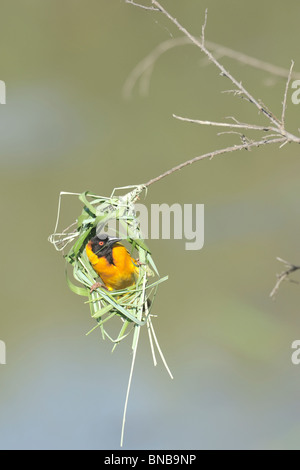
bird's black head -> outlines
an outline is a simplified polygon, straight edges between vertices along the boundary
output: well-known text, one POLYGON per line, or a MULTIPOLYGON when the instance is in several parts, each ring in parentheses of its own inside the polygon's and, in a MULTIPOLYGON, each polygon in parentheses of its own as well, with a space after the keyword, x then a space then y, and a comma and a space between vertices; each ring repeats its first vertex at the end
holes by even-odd
POLYGON ((120 238, 110 237, 106 234, 104 233, 94 237, 90 240, 91 248, 94 253, 99 256, 107 256, 108 253, 111 253, 111 249, 114 243, 115 243, 121 240, 120 238))

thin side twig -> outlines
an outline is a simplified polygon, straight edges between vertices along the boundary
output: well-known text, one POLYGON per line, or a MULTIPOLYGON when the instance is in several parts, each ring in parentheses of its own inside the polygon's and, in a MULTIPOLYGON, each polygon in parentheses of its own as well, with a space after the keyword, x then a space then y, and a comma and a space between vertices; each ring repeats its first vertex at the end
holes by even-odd
POLYGON ((277 128, 264 126, 261 126, 253 124, 245 123, 239 123, 238 121, 235 123, 230 123, 216 122, 204 120, 192 119, 179 116, 173 113, 173 117, 179 120, 187 122, 194 123, 202 125, 207 125, 211 126, 224 127, 235 128, 246 129, 262 131, 266 132, 271 131, 276 131, 277 133, 277 128))
POLYGON ((291 282, 298 283, 297 281, 293 280, 292 280, 288 277, 294 272, 300 269, 300 266, 293 264, 282 259, 278 257, 276 259, 281 262, 285 264, 287 269, 277 275, 277 281, 275 285, 270 294, 270 297, 273 298, 277 292, 282 282, 287 280, 291 282))
POLYGON ((206 7, 205 13, 205 17, 204 22, 202 26, 202 31, 201 40, 202 46, 204 46, 205 38, 205 30, 207 22, 208 13, 208 9, 206 7))
POLYGON ((142 4, 137 3, 132 0, 125 0, 125 3, 133 5, 133 6, 141 8, 146 10, 153 11, 161 11, 157 8, 151 7, 142 5, 142 4))
POLYGON ((280 137, 269 140, 265 139, 258 141, 247 143, 240 145, 236 145, 217 150, 195 157, 176 166, 172 168, 158 176, 150 180, 143 185, 146 187, 179 170, 198 161, 205 159, 211 159, 216 156, 231 152, 247 149, 254 147, 257 147, 268 144, 282 143, 286 140, 285 137, 280 137))
POLYGON ((294 65, 294 61, 292 60, 286 84, 284 95, 283 103, 281 120, 282 128, 283 130, 285 127, 285 116, 287 105, 287 96, 290 82, 292 74, 293 67, 294 65))

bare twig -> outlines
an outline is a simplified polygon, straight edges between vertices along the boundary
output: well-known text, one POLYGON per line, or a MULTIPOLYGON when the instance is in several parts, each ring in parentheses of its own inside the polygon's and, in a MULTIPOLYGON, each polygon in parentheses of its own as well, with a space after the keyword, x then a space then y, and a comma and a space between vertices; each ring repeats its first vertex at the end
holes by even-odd
POLYGON ((248 92, 242 84, 242 83, 235 79, 227 69, 221 64, 218 61, 208 49, 195 37, 185 28, 179 23, 177 19, 172 16, 157 0, 152 0, 152 4, 158 8, 185 36, 189 38, 191 42, 195 44, 220 71, 223 76, 227 77, 246 98, 257 107, 259 111, 263 113, 276 127, 280 127, 280 122, 277 118, 272 115, 257 101, 253 95, 248 92))
MULTIPOLYGON (((226 77, 235 85, 237 89, 248 101, 256 106, 259 111, 263 113, 278 130, 278 133, 285 136, 288 141, 300 143, 300 138, 286 131, 280 120, 271 112, 268 109, 263 103, 255 98, 242 84, 242 83, 235 79, 231 74, 213 55, 206 47, 206 46, 195 37, 185 28, 166 10, 163 7, 157 0, 152 0, 152 4, 158 8, 177 28, 197 46, 220 71, 222 75, 226 77)), ((288 77, 288 84, 289 82, 292 71, 291 68, 288 77)))
POLYGON ((165 172, 158 176, 150 180, 143 185, 147 187, 154 183, 171 174, 181 169, 198 161, 205 159, 211 159, 216 156, 232 152, 250 148, 254 147, 258 147, 263 145, 270 144, 281 143, 285 141, 285 137, 279 137, 271 140, 265 139, 258 141, 248 143, 248 142, 241 145, 236 145, 222 149, 213 151, 193 158, 174 167, 165 172))
POLYGON ((287 96, 290 82, 293 68, 294 64, 294 61, 292 61, 291 64, 290 69, 286 83, 285 91, 284 95, 282 111, 282 115, 281 119, 282 129, 286 128, 285 127, 285 116, 287 105, 287 96))
POLYGON ((295 265, 282 259, 278 257, 277 256, 277 260, 285 264, 287 269, 277 275, 277 281, 275 285, 270 294, 270 297, 274 297, 277 292, 279 288, 281 283, 284 281, 288 281, 296 283, 298 283, 298 282, 289 278, 290 274, 300 269, 300 266, 295 265))
MULTIPOLYGON (((156 0, 152 0, 152 5, 168 18, 185 36, 191 42, 196 45, 219 70, 221 74, 229 79, 236 88, 233 92, 240 95, 255 106, 269 121, 271 125, 267 126, 261 126, 254 124, 243 123, 239 122, 234 118, 235 123, 228 123, 190 119, 174 115, 175 118, 183 121, 206 125, 223 127, 231 129, 241 129, 261 131, 270 133, 265 138, 254 141, 249 140, 244 134, 239 134, 242 139, 242 144, 228 147, 195 157, 174 167, 158 176, 148 181, 144 186, 148 186, 177 171, 200 160, 235 151, 250 148, 273 143, 279 143, 284 145, 288 142, 293 142, 300 143, 300 138, 286 131, 284 124, 284 120, 285 110, 282 114, 283 119, 279 120, 261 101, 257 99, 221 64, 207 48, 205 42, 205 29, 207 21, 207 11, 206 9, 204 23, 202 27, 202 35, 200 40, 195 37, 185 28, 156 0)), ((286 88, 286 92, 284 96, 283 109, 286 110, 286 100, 287 90, 292 74, 292 68, 291 66, 288 76, 286 88)), ((143 65, 144 71, 153 65, 153 58, 148 56, 147 62, 147 66, 143 65)), ((170 48, 170 43, 166 42, 163 46, 160 46, 158 54, 161 54, 162 50, 170 48)), ((135 74, 137 76, 142 72, 136 68, 135 74)))
POLYGON ((202 31, 201 40, 202 46, 204 46, 205 38, 205 30, 207 22, 208 10, 206 7, 205 14, 205 18, 204 22, 202 26, 202 31))
POLYGON ((237 123, 228 123, 218 122, 199 120, 182 117, 177 115, 173 114, 173 117, 179 120, 187 122, 199 124, 203 125, 207 125, 221 127, 237 128, 244 129, 257 130, 267 132, 272 130, 277 132, 277 129, 272 127, 261 126, 252 124, 235 122, 237 123))
POLYGON ((151 7, 142 5, 142 4, 137 3, 131 0, 125 0, 125 3, 130 4, 137 7, 147 10, 154 11, 161 11, 157 8, 151 7))
MULTIPOLYGON (((284 125, 287 95, 288 88, 292 74, 293 62, 288 75, 284 97, 282 115, 280 120, 259 100, 257 99, 223 66, 206 47, 204 39, 205 28, 207 20, 207 9, 205 13, 205 20, 202 29, 202 36, 200 41, 195 37, 185 28, 156 0, 152 0, 152 6, 157 9, 163 14, 184 34, 186 38, 198 47, 206 56, 219 70, 221 74, 229 79, 233 83, 236 88, 234 91, 235 94, 239 94, 251 103, 255 105, 258 110, 270 121, 271 126, 260 126, 252 124, 242 123, 237 122, 234 124, 214 122, 215 121, 205 121, 182 118, 176 115, 175 118, 191 122, 196 122, 199 124, 233 128, 248 129, 275 133, 279 138, 266 138, 257 142, 243 143, 243 145, 230 147, 197 157, 196 157, 173 168, 167 172, 149 181, 146 186, 186 166, 204 158, 212 158, 213 156, 230 152, 241 149, 249 148, 253 146, 265 145, 267 143, 280 143, 284 145, 289 142, 300 143, 300 138, 290 133, 286 130, 284 125)), ((150 61, 148 57, 148 67, 153 63, 153 56, 150 61)), ((171 46, 166 42, 164 46, 166 49, 171 46)), ((136 71, 137 76, 141 70, 136 71)), ((160 48, 159 53, 162 53, 160 48)))
MULTIPOLYGON (((271 74, 280 78, 287 78, 289 73, 289 69, 284 68, 253 57, 238 51, 233 50, 229 48, 215 43, 210 41, 206 41, 207 47, 220 57, 224 57, 224 56, 237 61, 242 64, 244 64, 262 71, 267 72, 271 74)), ((300 72, 293 72, 291 78, 296 79, 300 78, 300 72)))
MULTIPOLYGON (((269 144, 281 144, 280 148, 290 142, 300 144, 300 138, 287 131, 285 127, 285 117, 287 106, 287 96, 291 78, 298 78, 300 74, 293 73, 294 62, 292 61, 289 71, 218 45, 205 41, 205 29, 207 22, 207 9, 205 13, 205 17, 200 40, 194 36, 185 28, 156 0, 152 0, 152 6, 164 15, 184 34, 184 38, 172 39, 161 44, 135 68, 126 84, 125 91, 129 95, 136 81, 143 76, 149 78, 154 63, 161 54, 173 47, 192 43, 197 46, 218 69, 221 75, 228 78, 236 88, 228 91, 245 99, 256 107, 269 121, 270 125, 266 126, 239 122, 236 118, 232 117, 233 123, 219 122, 186 118, 173 114, 174 118, 186 122, 212 126, 229 128, 230 130, 224 132, 238 134, 242 141, 242 145, 236 145, 217 150, 195 157, 180 164, 149 180, 144 186, 146 187, 183 168, 196 162, 207 158, 211 159, 216 156, 236 151, 245 150, 269 144), (216 55, 230 57, 259 69, 267 71, 275 75, 287 78, 282 105, 282 111, 280 120, 267 108, 261 100, 257 99, 217 60, 216 55), (268 133, 264 139, 251 141, 243 134, 232 129, 242 129, 259 131, 268 133), (215 55, 207 48, 214 49, 215 55)), ((290 280, 289 275, 300 269, 300 267, 278 258, 277 259, 286 264, 287 269, 277 276, 277 281, 270 295, 274 296, 283 280, 290 280)))

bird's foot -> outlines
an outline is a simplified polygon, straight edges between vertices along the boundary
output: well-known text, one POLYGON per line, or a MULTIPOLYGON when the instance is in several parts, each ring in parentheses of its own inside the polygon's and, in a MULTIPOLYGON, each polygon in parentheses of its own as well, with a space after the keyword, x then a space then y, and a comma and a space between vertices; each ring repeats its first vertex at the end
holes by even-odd
POLYGON ((90 294, 91 293, 95 290, 100 287, 105 289, 108 290, 106 286, 102 283, 101 282, 97 282, 93 284, 90 290, 90 294))
POLYGON ((139 259, 138 257, 135 261, 135 264, 138 266, 146 265, 146 263, 142 263, 139 259))

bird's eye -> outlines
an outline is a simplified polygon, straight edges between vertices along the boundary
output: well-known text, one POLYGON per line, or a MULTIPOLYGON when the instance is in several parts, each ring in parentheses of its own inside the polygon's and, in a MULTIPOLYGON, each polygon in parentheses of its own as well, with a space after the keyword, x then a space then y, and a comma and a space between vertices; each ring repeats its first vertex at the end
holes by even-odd
POLYGON ((104 242, 102 241, 100 241, 99 244, 101 246, 103 246, 104 242))

